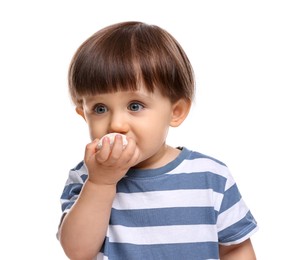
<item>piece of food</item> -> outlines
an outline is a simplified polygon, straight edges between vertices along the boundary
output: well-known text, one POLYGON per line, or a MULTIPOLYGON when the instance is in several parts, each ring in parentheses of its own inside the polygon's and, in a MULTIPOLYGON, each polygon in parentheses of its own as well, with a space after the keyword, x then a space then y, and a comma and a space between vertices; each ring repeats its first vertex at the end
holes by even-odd
POLYGON ((106 135, 101 138, 98 143, 98 149, 101 149, 102 147, 103 139, 106 137, 108 137, 110 141, 110 145, 112 146, 114 142, 116 134, 117 135, 118 135, 122 136, 123 146, 124 149, 128 143, 126 136, 122 134, 116 133, 110 133, 106 135))

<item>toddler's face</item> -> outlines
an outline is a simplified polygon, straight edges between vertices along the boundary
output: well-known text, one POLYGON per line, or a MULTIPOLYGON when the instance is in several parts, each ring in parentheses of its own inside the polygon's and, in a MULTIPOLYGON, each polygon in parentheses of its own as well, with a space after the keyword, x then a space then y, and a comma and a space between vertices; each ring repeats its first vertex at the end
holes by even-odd
POLYGON ((152 167, 153 163, 160 159, 161 153, 164 153, 165 147, 165 142, 169 127, 173 118, 174 106, 168 98, 162 96, 158 90, 153 93, 148 92, 144 87, 136 91, 121 91, 113 93, 101 94, 93 96, 88 96, 83 98, 83 107, 77 108, 88 123, 91 139, 100 138, 108 133, 117 132, 125 135, 130 138, 134 139, 140 152, 139 167, 143 168, 152 167))

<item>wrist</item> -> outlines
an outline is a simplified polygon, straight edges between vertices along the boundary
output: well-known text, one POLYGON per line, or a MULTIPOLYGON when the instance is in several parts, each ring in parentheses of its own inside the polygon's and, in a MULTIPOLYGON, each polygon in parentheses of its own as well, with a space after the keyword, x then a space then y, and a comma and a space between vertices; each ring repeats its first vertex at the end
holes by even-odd
POLYGON ((111 194, 115 195, 116 191, 116 184, 97 183, 96 183, 88 179, 84 184, 83 189, 84 190, 88 190, 90 192, 95 192, 102 193, 106 192, 107 194, 111 194))

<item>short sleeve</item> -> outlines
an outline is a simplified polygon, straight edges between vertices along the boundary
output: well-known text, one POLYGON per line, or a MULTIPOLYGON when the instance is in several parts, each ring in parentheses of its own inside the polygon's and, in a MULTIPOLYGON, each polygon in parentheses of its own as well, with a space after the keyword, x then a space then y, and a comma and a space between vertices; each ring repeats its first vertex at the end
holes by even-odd
POLYGON ((86 168, 83 161, 74 168, 69 171, 69 175, 62 193, 60 200, 63 214, 69 211, 69 210, 72 206, 78 197, 83 186, 88 176, 86 168))
POLYGON ((249 209, 242 198, 238 188, 230 173, 228 171, 226 185, 224 189, 223 199, 221 205, 218 215, 217 223, 219 242, 220 244, 225 245, 239 244, 249 238, 252 234, 256 232, 258 228, 257 223, 254 218, 249 209))

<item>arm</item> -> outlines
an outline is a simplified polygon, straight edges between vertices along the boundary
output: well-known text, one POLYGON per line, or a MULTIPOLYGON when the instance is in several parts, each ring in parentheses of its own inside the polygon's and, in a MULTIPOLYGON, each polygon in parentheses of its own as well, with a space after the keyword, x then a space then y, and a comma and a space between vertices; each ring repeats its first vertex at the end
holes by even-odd
POLYGON ((105 140, 102 149, 98 151, 96 150, 97 144, 97 140, 87 145, 84 159, 88 172, 88 178, 84 185, 76 202, 64 218, 60 227, 59 234, 59 238, 62 246, 67 256, 73 260, 81 260, 93 259, 99 252, 104 241, 109 223, 110 216, 112 205, 116 192, 116 184, 126 173, 131 166, 137 161, 138 155, 135 142, 130 140, 128 145, 123 151, 122 146, 122 140, 118 137, 111 151, 109 140, 105 140))
POLYGON ((93 259, 94 256, 97 255, 104 241, 109 221, 112 203, 115 195, 115 187, 110 186, 96 185, 88 180, 84 185, 79 197, 74 205, 64 218, 60 228, 60 242, 67 256, 72 260, 85 259, 93 259))
POLYGON ((242 260, 256 260, 256 258, 252 244, 250 239, 248 239, 240 244, 228 246, 224 246, 220 245, 219 247, 220 255, 220 259, 223 260, 237 260, 235 259, 242 260))

